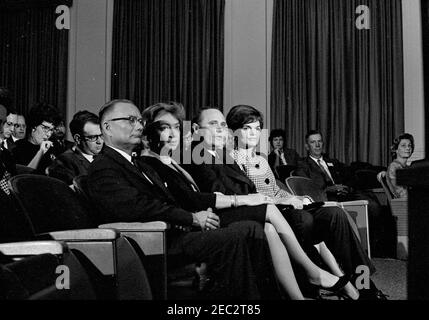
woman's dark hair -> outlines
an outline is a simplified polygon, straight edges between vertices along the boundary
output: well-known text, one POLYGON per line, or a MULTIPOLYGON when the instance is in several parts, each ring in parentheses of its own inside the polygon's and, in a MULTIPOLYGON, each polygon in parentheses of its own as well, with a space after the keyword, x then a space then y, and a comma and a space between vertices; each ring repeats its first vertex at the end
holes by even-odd
POLYGON ((41 124, 45 121, 51 123, 56 127, 61 121, 61 116, 59 113, 58 109, 51 105, 43 102, 36 105, 30 109, 28 114, 26 118, 27 124, 30 129, 28 131, 31 135, 31 130, 35 128, 41 124))
POLYGON ((408 133, 403 133, 394 140, 392 145, 390 149, 391 149, 391 154, 393 159, 396 159, 397 155, 396 152, 398 148, 401 141, 402 140, 409 140, 411 144, 411 153, 413 153, 415 145, 414 143, 414 139, 412 135, 408 133))
POLYGON ((185 117, 185 110, 182 104, 177 102, 171 101, 169 102, 164 102, 158 103, 148 107, 143 111, 142 116, 144 123, 144 129, 143 133, 146 137, 150 147, 152 151, 158 151, 159 147, 159 141, 160 143, 158 130, 159 128, 159 123, 154 121, 157 116, 162 113, 169 113, 176 117, 179 121, 181 125, 185 117))
POLYGON ((281 129, 274 129, 270 132, 269 141, 272 146, 272 142, 274 138, 278 137, 282 137, 285 144, 286 142, 286 134, 285 130, 281 129))
POLYGON ((262 113, 255 108, 251 106, 247 105, 235 105, 229 112, 226 118, 227 125, 233 132, 237 130, 242 128, 246 124, 255 122, 259 120, 261 128, 263 128, 263 117, 262 113))

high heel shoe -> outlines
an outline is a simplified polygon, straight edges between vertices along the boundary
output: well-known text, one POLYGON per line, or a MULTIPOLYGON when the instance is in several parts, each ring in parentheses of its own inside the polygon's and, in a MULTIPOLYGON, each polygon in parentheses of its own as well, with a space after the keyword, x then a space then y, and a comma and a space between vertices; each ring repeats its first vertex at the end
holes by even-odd
POLYGON ((350 280, 350 278, 348 275, 344 275, 340 277, 339 277, 338 281, 331 287, 327 288, 322 288, 325 290, 333 293, 337 293, 343 289, 347 284, 350 280))
POLYGON ((343 290, 345 286, 349 283, 350 279, 351 278, 347 275, 342 275, 344 276, 339 277, 338 281, 331 287, 327 288, 322 288, 320 289, 326 292, 321 294, 321 295, 327 297, 337 296, 339 299, 352 300, 352 298, 345 294, 343 290))

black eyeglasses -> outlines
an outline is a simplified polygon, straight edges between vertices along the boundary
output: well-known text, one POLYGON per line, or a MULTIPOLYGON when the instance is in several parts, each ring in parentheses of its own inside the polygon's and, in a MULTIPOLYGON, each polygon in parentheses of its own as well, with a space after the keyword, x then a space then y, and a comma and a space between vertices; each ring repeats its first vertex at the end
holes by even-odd
POLYGON ((94 142, 98 141, 98 139, 104 140, 102 134, 98 135, 93 135, 83 136, 84 139, 89 142, 94 142))
POLYGON ((17 124, 16 124, 12 122, 6 122, 6 125, 10 127, 12 126, 16 127, 17 124))
POLYGON ((143 122, 143 118, 138 118, 134 116, 131 116, 127 117, 115 118, 108 120, 106 120, 106 122, 111 121, 119 121, 124 120, 129 122, 131 126, 133 126, 134 127, 137 123, 138 121, 143 127, 144 120, 143 122))
POLYGON ((52 128, 48 126, 47 126, 42 123, 41 125, 40 123, 40 126, 42 130, 45 134, 50 134, 48 133, 52 134, 54 132, 54 128, 52 128))

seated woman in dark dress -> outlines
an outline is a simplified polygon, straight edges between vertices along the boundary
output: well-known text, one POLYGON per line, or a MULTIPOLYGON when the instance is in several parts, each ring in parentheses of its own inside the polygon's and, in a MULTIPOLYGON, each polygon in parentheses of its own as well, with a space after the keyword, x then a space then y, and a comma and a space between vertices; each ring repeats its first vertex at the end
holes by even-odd
POLYGON ((285 148, 286 138, 286 134, 285 130, 281 129, 275 129, 270 132, 269 140, 272 150, 268 156, 268 162, 271 168, 277 179, 280 179, 283 183, 287 177, 289 177, 291 172, 296 169, 298 162, 301 159, 295 149, 285 148))
MULTIPOLYGON (((155 169, 175 198, 184 208, 194 211, 210 208, 214 209, 220 218, 221 226, 239 220, 255 220, 265 225, 265 230, 277 277, 280 283, 291 299, 304 299, 296 281, 289 256, 304 270, 310 282, 314 284, 329 290, 338 291, 341 287, 342 293, 351 298, 357 299, 359 295, 346 277, 339 278, 321 269, 312 262, 303 251, 290 227, 274 204, 269 203, 251 207, 241 205, 250 204, 241 196, 226 196, 219 193, 215 193, 215 201, 212 193, 200 193, 198 187, 190 174, 183 169, 174 158, 173 153, 179 146, 181 138, 181 124, 184 117, 184 110, 182 105, 175 103, 160 103, 147 108, 143 113, 143 119, 145 123, 145 133, 152 151, 141 159, 155 169), (229 199, 230 206, 217 204, 225 203, 225 199, 229 199)), ((261 194, 254 194, 247 197, 256 199, 252 204, 261 203, 261 194)))
POLYGON ((55 157, 51 149, 53 144, 49 139, 51 136, 56 125, 60 118, 57 109, 49 104, 41 103, 30 109, 27 119, 28 127, 26 139, 18 140, 13 153, 16 159, 17 164, 24 165, 34 169, 39 173, 44 174, 47 167, 51 164, 55 157))
POLYGON ((407 162, 413 153, 414 149, 414 139, 412 135, 407 133, 404 133, 394 140, 393 144, 391 148, 392 156, 393 160, 388 167, 386 173, 386 181, 392 193, 395 198, 408 198, 408 192, 406 187, 398 185, 396 182, 396 171, 399 169, 403 169, 409 166, 407 162))

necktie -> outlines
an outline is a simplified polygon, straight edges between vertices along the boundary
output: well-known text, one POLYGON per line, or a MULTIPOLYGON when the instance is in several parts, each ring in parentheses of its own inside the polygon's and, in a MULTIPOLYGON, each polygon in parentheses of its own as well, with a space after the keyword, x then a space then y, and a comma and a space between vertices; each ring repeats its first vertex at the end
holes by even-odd
POLYGON ((154 185, 154 184, 150 178, 146 175, 144 171, 140 169, 139 165, 137 163, 137 157, 134 153, 132 156, 132 163, 141 173, 147 180, 150 184, 154 185))
POLYGON ((287 165, 287 162, 285 158, 284 153, 282 150, 279 150, 280 161, 281 165, 287 165))
POLYGON ((330 186, 335 184, 329 173, 327 172, 320 159, 316 161, 317 162, 319 166, 323 173, 325 180, 326 184, 330 186))

